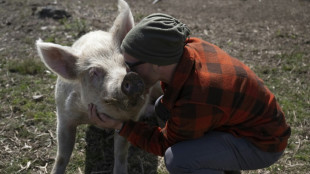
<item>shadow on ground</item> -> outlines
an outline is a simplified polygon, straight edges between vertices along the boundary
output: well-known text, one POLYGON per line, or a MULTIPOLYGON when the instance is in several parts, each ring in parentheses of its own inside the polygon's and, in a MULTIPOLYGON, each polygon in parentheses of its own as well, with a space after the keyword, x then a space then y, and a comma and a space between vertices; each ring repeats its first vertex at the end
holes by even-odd
MULTIPOLYGON (((99 129, 93 126, 89 126, 86 133, 86 138, 87 146, 86 144, 85 174, 97 173, 102 174, 112 174, 113 172, 114 154, 113 156, 114 147, 113 149, 114 140, 113 131, 107 131, 99 129)), ((154 155, 146 152, 134 146, 130 146, 128 154, 128 174, 157 174, 157 168, 159 164, 158 158, 154 155)), ((143 119, 143 121, 152 122, 157 122, 152 118, 147 120, 143 119)))

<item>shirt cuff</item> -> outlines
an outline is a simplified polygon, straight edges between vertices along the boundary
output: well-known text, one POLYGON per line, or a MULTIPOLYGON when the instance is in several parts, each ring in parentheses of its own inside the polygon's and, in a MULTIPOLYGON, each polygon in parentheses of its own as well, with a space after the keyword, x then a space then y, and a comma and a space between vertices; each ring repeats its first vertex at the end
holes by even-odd
POLYGON ((134 128, 135 122, 131 120, 124 122, 122 127, 119 132, 119 136, 120 135, 124 137, 127 138, 129 137, 132 130, 134 128))

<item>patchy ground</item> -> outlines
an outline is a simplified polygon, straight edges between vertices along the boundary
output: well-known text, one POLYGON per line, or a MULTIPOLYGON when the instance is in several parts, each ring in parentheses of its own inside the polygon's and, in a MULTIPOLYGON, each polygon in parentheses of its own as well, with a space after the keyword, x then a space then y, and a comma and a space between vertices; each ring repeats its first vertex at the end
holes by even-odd
MULTIPOLYGON (((267 169, 255 171, 247 171, 243 173, 308 173, 310 169, 310 123, 310 88, 310 0, 191 0, 162 0, 152 6, 152 0, 128 0, 136 22, 151 13, 158 12, 166 13, 178 18, 191 28, 193 36, 202 38, 221 47, 231 55, 240 59, 251 67, 265 81, 267 86, 274 92, 285 112, 287 119, 293 130, 292 136, 285 154, 279 162, 267 169)), ((77 1, 73 4, 68 0, 59 1, 55 0, 0 0, 0 127, 0 173, 48 173, 51 169, 56 150, 55 131, 56 124, 54 100, 53 96, 56 77, 45 69, 38 59, 34 45, 36 39, 41 38, 44 40, 70 46, 78 37, 91 30, 108 30, 117 15, 116 0, 101 0, 77 1)), ((92 127, 81 126, 78 133, 76 144, 68 169, 68 173, 88 173, 92 172, 105 173, 110 173, 113 162, 110 148, 112 139, 109 134, 92 127)), ((129 170, 131 174, 144 173, 166 173, 161 159, 132 147, 129 156, 130 163, 129 170)))

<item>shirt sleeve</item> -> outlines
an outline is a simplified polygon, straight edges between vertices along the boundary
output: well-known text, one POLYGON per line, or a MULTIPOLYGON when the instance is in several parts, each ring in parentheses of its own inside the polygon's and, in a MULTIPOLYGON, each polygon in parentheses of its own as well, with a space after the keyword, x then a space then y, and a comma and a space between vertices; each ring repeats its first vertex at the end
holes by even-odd
POLYGON ((223 112, 217 108, 207 105, 187 104, 174 108, 171 112, 171 117, 166 123, 165 127, 163 128, 152 126, 142 122, 138 122, 130 121, 124 123, 124 126, 120 133, 120 135, 126 138, 133 145, 143 149, 148 152, 152 153, 159 156, 163 156, 167 148, 179 142, 191 139, 202 137, 208 130, 213 129, 215 125, 220 124, 223 117, 223 112))

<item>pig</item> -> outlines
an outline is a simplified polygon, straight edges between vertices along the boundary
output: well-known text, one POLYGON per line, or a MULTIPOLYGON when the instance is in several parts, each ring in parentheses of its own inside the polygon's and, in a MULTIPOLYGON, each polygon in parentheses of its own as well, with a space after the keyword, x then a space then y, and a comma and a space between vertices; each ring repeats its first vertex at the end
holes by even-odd
MULTIPOLYGON (((123 120, 132 120, 137 121, 147 106, 149 97, 148 91, 145 87, 143 80, 135 72, 128 72, 120 49, 120 45, 123 39, 128 32, 134 25, 133 17, 130 9, 127 3, 123 0, 118 0, 119 13, 115 20, 113 25, 109 31, 93 31, 84 35, 75 42, 71 47, 58 45, 58 44, 43 42, 40 38, 36 43, 37 51, 42 61, 48 69, 57 74, 57 79, 55 91, 55 97, 57 113, 57 153, 54 166, 51 173, 56 174, 60 174, 64 173, 74 147, 76 130, 77 126, 83 124, 91 124, 88 118, 88 104, 92 103, 96 105, 98 113, 104 113, 116 119, 123 120)), ((129 143, 122 137, 115 133, 114 138, 114 154, 115 158, 113 174, 127 174, 127 154, 129 143)))

